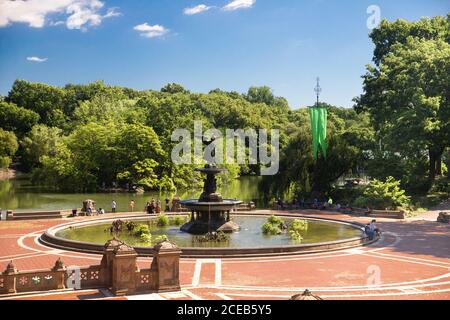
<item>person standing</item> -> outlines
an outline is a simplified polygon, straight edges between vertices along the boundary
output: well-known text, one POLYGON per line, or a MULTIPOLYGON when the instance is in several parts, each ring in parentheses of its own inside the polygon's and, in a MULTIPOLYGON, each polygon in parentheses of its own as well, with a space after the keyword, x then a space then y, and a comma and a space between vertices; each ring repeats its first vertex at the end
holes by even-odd
POLYGON ((161 203, 159 199, 156 201, 155 211, 158 216, 161 212, 161 203))
POLYGON ((116 210, 117 204, 115 200, 112 200, 111 206, 112 208, 112 213, 116 213, 116 210))
POLYGON ((170 212, 170 200, 171 199, 167 198, 165 200, 165 210, 166 212, 170 212))
POLYGON ((132 212, 134 212, 135 203, 134 200, 131 200, 129 205, 131 213, 132 212))

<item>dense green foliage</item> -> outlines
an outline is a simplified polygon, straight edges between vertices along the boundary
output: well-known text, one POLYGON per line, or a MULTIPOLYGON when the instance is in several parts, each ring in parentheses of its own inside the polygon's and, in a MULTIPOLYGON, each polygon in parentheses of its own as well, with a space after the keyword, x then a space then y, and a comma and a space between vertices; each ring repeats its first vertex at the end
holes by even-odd
POLYGON ((157 219, 157 225, 160 227, 164 227, 169 225, 170 223, 170 218, 165 215, 159 215, 157 219))
POLYGON ((308 230, 308 221, 306 220, 295 219, 290 225, 288 229, 289 234, 292 240, 299 242, 303 240, 302 232, 303 233, 308 230))
MULTIPOLYGON (((215 90, 208 94, 194 94, 177 84, 169 84, 159 91, 140 91, 107 85, 100 81, 85 85, 67 85, 61 88, 39 83, 17 80, 5 100, 0 105, 0 114, 4 115, 3 127, 16 132, 20 140, 20 148, 17 154, 22 170, 33 172, 33 182, 66 190, 92 190, 111 187, 157 189, 172 191, 201 185, 201 174, 192 170, 200 164, 184 165, 174 165, 170 158, 171 151, 176 143, 171 141, 172 130, 183 128, 193 132, 195 121, 202 121, 204 130, 215 127, 223 131, 227 128, 234 129, 284 128, 287 122, 289 110, 285 99, 273 97, 269 88, 261 88, 267 101, 251 93, 259 88, 249 90, 250 94, 238 94, 215 90)), ((236 178, 241 174, 259 173, 259 167, 255 165, 240 165, 228 163, 223 165, 228 169, 228 174, 219 177, 219 183, 236 178)), ((285 134, 281 139, 288 140, 285 134)))
POLYGON ((217 232, 208 232, 207 234, 203 235, 194 236, 193 241, 197 243, 225 243, 229 241, 230 239, 230 235, 221 231, 217 232))
POLYGON ((17 152, 18 148, 18 142, 16 137, 14 133, 9 131, 6 131, 2 129, 0 129, 0 168, 8 168, 11 162, 11 159, 13 155, 17 152))
POLYGON ((268 218, 266 223, 262 225, 262 230, 263 234, 268 235, 278 235, 282 233, 282 229, 284 224, 284 221, 280 218, 273 215, 268 218))
POLYGON ((370 176, 383 179, 390 176, 400 179, 409 190, 419 192, 428 190, 434 182, 436 177, 443 175, 442 164, 445 159, 450 141, 450 111, 448 85, 450 81, 450 15, 446 17, 425 18, 415 22, 400 20, 393 22, 385 20, 370 35, 375 45, 374 58, 375 65, 369 65, 364 80, 364 94, 356 100, 356 110, 369 112, 375 130, 379 148, 371 154, 372 162, 368 168, 370 176))
POLYGON ((393 177, 388 177, 384 182, 376 179, 372 180, 368 186, 365 189, 362 197, 357 198, 354 203, 354 206, 359 207, 368 207, 374 209, 396 209, 399 207, 407 207, 410 203, 410 197, 407 196, 405 190, 401 189, 400 185, 400 181, 395 180, 393 177))
POLYGON ((133 232, 134 236, 139 237, 140 241, 146 243, 151 243, 152 241, 152 235, 151 235, 149 226, 145 224, 139 224, 134 228, 133 232))
POLYGON ((374 133, 366 114, 357 114, 354 110, 339 108, 323 104, 328 110, 328 155, 326 159, 320 156, 316 162, 313 156, 311 132, 308 109, 303 108, 291 113, 290 118, 293 125, 288 128, 289 138, 286 146, 282 151, 280 159, 281 172, 273 177, 266 177, 263 181, 262 186, 268 195, 277 195, 281 197, 297 196, 308 197, 312 192, 314 196, 319 196, 331 189, 333 183, 344 174, 350 174, 359 166, 363 167, 367 159, 366 153, 376 145, 374 141, 374 133))
POLYGON ((6 130, 15 132, 16 135, 21 136, 27 132, 30 131, 33 126, 37 124, 40 118, 36 112, 18 106, 12 103, 0 102, 0 128, 6 130))

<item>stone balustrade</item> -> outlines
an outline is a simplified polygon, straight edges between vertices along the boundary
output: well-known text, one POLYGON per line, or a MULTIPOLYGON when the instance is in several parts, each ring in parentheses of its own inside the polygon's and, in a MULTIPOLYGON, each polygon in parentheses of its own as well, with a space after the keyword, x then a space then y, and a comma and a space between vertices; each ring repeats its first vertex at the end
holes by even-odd
POLYGON ((0 276, 0 295, 12 294, 28 292, 58 290, 70 288, 81 289, 108 288, 116 295, 127 295, 141 293, 176 291, 180 290, 179 279, 179 259, 181 251, 175 244, 166 240, 154 246, 154 257, 150 268, 140 270, 137 264, 137 254, 134 248, 116 239, 107 242, 104 247, 104 252, 100 265, 81 267, 66 267, 60 258, 51 269, 24 271, 17 270, 12 260, 7 266, 5 270, 0 276))

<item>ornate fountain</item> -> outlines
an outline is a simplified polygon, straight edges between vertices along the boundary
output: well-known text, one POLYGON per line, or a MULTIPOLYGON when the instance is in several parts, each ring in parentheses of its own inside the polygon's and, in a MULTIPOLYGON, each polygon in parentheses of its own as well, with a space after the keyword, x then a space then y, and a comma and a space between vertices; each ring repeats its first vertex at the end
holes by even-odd
POLYGON ((243 202, 238 200, 224 199, 221 194, 217 193, 217 186, 216 175, 227 171, 227 170, 218 168, 213 164, 208 164, 203 168, 199 168, 195 170, 207 175, 204 184, 203 192, 198 200, 187 200, 179 202, 191 211, 191 220, 180 228, 181 230, 188 233, 197 235, 220 231, 229 233, 241 230, 239 225, 238 225, 230 219, 230 211, 243 202))

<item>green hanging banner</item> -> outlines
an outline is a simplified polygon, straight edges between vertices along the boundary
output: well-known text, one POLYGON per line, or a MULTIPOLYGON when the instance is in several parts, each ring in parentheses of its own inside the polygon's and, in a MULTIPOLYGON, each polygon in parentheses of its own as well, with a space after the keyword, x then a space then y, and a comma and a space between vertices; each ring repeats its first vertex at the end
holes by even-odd
POLYGON ((311 107, 310 110, 311 127, 312 131, 313 147, 314 156, 317 161, 319 149, 319 145, 320 146, 322 153, 325 159, 327 155, 326 151, 327 147, 326 141, 327 131, 327 112, 326 108, 322 107, 311 107))

